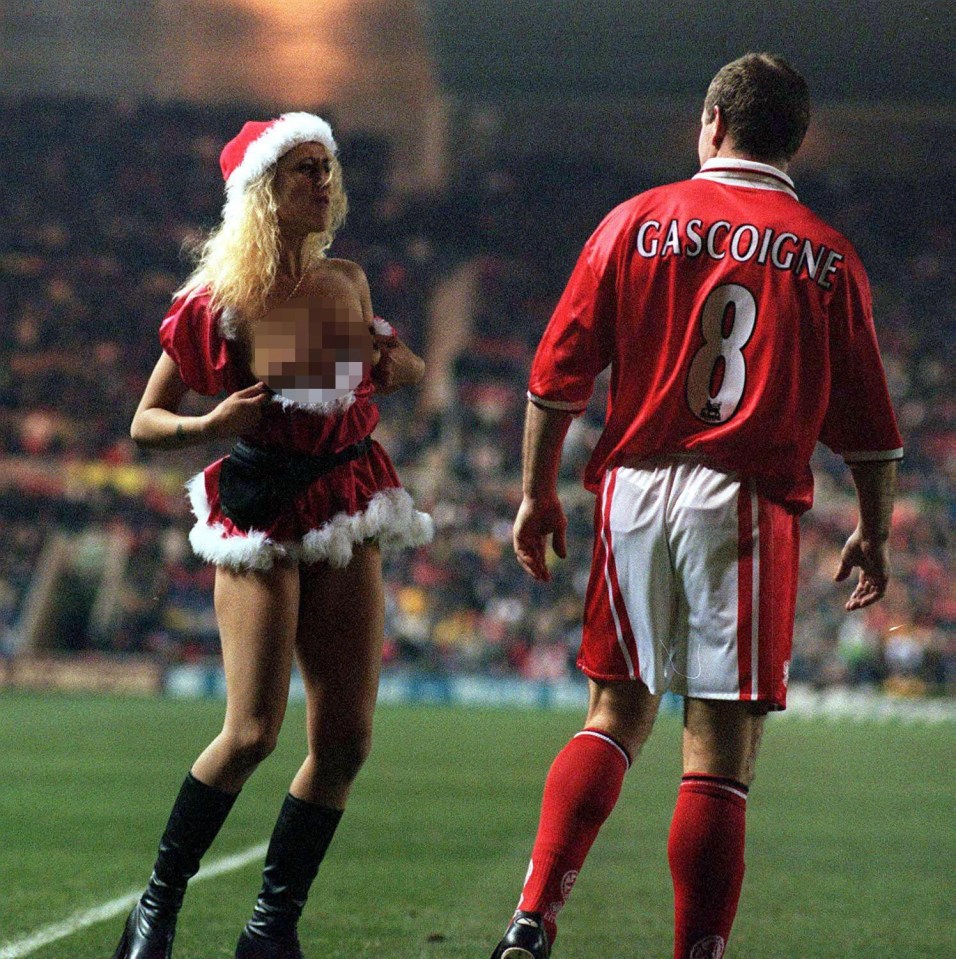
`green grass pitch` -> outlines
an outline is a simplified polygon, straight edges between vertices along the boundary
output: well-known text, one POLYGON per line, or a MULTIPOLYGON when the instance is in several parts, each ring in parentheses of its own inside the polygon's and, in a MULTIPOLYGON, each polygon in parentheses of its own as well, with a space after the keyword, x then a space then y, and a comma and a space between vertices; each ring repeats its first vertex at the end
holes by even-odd
MULTIPOLYGON (((544 775, 554 754, 581 722, 573 713, 388 706, 379 709, 375 747, 315 887, 300 929, 308 959, 486 959, 513 908, 527 863, 544 775)), ((771 717, 748 816, 748 872, 728 959, 939 959, 954 953, 953 728, 771 717)), ((0 698, 0 947, 144 884, 171 801, 192 758, 219 728, 220 703, 5 693, 0 698)), ((563 917, 554 959, 667 959, 671 953, 671 908, 665 839, 679 773, 679 721, 665 714, 625 786, 620 803, 597 841, 563 917)), ((176 959, 228 959, 258 888, 259 862, 193 887, 179 925, 176 959)), ((264 842, 303 748, 302 707, 290 707, 279 748, 247 785, 209 860, 264 842)), ((30 953, 38 959, 109 959, 120 931, 122 917, 94 925, 30 953)))

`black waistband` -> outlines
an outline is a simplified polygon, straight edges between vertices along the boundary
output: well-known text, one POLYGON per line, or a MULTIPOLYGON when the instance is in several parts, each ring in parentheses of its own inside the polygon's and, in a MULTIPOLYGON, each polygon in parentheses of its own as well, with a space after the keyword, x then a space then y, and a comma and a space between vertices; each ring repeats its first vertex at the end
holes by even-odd
POLYGON ((230 456, 243 466, 262 474, 281 475, 289 479, 305 482, 309 482, 329 472, 336 467, 365 455, 369 451, 372 442, 371 437, 367 437, 339 451, 329 454, 310 454, 294 451, 268 449, 254 446, 242 440, 237 441, 230 452, 230 456))

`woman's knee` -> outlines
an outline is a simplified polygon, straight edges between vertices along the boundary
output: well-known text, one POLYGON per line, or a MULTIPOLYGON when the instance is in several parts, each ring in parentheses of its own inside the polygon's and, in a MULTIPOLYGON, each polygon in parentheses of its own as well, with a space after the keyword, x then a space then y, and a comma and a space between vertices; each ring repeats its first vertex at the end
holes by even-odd
POLYGON ((270 723, 248 723, 223 730, 223 743, 232 763, 250 769, 255 768, 273 752, 276 747, 279 729, 270 723))
POLYGON ((330 730, 314 738, 312 749, 313 762, 322 769, 325 775, 330 775, 343 782, 351 782, 357 775, 371 752, 372 742, 372 727, 363 725, 337 730, 330 730))

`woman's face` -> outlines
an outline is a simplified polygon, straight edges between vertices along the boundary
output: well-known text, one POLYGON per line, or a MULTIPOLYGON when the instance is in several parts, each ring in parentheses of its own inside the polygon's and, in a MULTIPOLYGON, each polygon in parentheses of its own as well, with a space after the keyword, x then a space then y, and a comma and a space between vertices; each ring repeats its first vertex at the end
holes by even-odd
POLYGON ((304 235, 327 230, 330 222, 331 190, 333 171, 333 159, 327 148, 321 143, 307 142, 292 148, 278 160, 274 184, 280 230, 284 232, 304 235))

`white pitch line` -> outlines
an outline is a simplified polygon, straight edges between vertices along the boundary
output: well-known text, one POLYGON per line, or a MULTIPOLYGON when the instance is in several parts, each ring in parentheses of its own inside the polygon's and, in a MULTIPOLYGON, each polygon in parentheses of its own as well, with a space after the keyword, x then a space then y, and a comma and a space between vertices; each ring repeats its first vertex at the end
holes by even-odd
MULTIPOLYGON (((0 959, 22 959, 46 945, 64 938, 95 924, 115 917, 131 909, 143 892, 139 889, 92 908, 76 912, 62 921, 43 927, 24 937, 0 945, 0 959)), ((256 859, 263 857, 267 848, 267 843, 262 843, 239 853, 216 860, 201 869, 193 879, 192 883, 213 878, 241 868, 256 859)))

